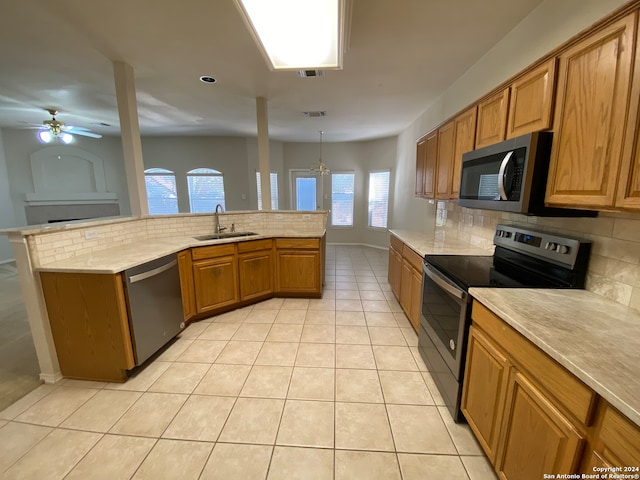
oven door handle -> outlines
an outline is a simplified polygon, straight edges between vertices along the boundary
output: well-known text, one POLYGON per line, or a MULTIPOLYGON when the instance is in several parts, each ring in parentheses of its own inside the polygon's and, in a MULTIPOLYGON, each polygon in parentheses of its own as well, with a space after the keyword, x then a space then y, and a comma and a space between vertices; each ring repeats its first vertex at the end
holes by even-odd
POLYGON ((423 269, 424 273, 435 283, 441 288, 456 298, 466 302, 467 292, 463 291, 458 287, 452 284, 443 276, 438 272, 431 268, 427 264, 423 264, 423 269))
POLYGON ((512 156, 514 152, 510 150, 505 156, 501 163, 499 170, 498 177, 498 184, 500 199, 505 201, 509 200, 506 192, 505 183, 505 175, 506 169, 512 156))

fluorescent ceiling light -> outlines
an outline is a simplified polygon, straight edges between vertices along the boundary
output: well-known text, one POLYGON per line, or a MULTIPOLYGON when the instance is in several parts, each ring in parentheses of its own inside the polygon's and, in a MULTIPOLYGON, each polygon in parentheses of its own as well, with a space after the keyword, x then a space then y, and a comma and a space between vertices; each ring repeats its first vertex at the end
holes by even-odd
POLYGON ((235 0, 244 18, 272 69, 279 70, 324 69, 342 69, 342 52, 344 12, 344 0, 235 0))

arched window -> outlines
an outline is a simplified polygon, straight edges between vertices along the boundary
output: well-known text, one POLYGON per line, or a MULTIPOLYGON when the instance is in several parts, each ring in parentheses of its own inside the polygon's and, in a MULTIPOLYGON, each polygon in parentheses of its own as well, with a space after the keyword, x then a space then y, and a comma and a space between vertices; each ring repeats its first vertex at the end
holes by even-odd
POLYGON ((159 168, 149 168, 144 171, 145 175, 145 182, 148 201, 149 213, 153 215, 170 214, 178 213, 178 204, 176 188, 176 181, 174 172, 170 170, 159 168))
POLYGON ((198 168, 187 172, 188 189, 189 193, 190 211, 193 213, 201 213, 214 212, 217 204, 221 204, 226 211, 224 185, 223 176, 221 172, 210 168, 198 168))

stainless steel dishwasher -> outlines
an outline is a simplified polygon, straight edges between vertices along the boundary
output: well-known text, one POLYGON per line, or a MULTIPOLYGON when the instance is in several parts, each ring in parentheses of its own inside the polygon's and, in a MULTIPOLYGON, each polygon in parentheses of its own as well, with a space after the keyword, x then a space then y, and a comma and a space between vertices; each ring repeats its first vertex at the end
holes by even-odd
POLYGON ((125 285, 127 300, 127 305, 136 365, 140 365, 180 332, 184 328, 183 313, 177 255, 172 254, 132 268, 125 271, 125 285))

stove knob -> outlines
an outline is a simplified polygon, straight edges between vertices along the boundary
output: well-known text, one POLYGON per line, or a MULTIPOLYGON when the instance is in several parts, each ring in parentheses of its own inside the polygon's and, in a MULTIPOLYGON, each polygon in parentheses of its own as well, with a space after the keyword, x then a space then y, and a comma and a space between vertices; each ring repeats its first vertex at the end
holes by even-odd
POLYGON ((551 242, 547 242, 544 249, 553 251, 555 250, 557 246, 555 243, 551 242))
POLYGON ((567 246, 563 245, 558 245, 556 249, 557 253, 564 254, 568 253, 569 250, 567 246))

